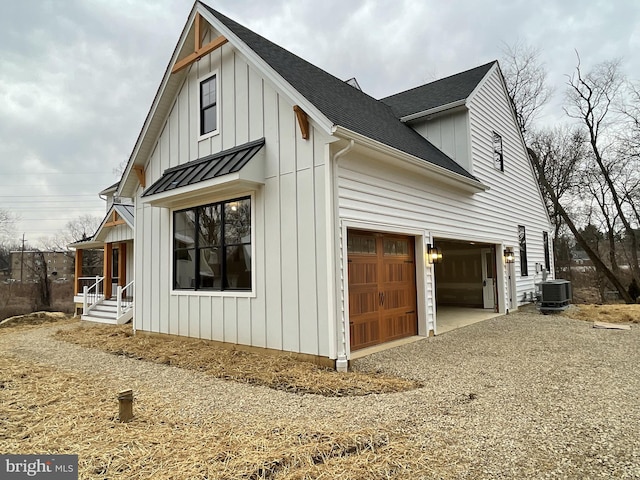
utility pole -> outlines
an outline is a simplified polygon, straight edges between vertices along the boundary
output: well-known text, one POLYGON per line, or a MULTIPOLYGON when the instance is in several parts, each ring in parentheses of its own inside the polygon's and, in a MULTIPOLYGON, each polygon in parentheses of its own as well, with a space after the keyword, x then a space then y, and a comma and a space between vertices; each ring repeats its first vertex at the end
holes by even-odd
POLYGON ((24 254, 25 240, 25 236, 24 232, 22 238, 21 257, 21 261, 20 280, 21 285, 23 282, 24 262, 24 254))

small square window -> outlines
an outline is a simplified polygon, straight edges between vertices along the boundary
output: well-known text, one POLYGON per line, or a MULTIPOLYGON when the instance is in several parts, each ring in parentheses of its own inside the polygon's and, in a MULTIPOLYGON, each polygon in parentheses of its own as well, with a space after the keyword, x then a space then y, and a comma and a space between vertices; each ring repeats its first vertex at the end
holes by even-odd
POLYGON ((497 133, 493 131, 493 156, 494 166, 497 170, 504 171, 503 145, 501 136, 497 133))
POLYGON ((200 135, 204 135, 213 132, 217 130, 217 94, 216 75, 213 75, 200 83, 200 135))

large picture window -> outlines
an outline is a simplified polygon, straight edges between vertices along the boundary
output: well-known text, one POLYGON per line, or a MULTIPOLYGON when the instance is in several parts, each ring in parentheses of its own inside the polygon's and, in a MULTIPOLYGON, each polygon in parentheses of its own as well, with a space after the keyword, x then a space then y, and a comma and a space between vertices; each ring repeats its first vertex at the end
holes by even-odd
POLYGON ((251 290, 251 198, 241 198, 174 212, 174 241, 173 252, 174 274, 173 283, 174 289, 185 290, 251 290))
POLYGON ((526 245, 526 234, 524 226, 518 226, 519 247, 520 253, 520 266, 521 276, 528 276, 527 254, 526 245))
POLYGON ((217 130, 217 98, 216 75, 214 75, 200 83, 200 136, 217 130))

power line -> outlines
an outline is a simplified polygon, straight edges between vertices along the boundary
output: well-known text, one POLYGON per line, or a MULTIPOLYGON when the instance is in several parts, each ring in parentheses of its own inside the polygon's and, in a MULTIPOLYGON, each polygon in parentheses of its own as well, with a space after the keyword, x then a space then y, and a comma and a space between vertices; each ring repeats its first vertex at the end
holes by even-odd
MULTIPOLYGON (((106 173, 102 171, 103 172, 72 172, 68 173, 64 172, 38 172, 39 174, 46 175, 102 175, 106 173)), ((11 173, 1 172, 2 176, 14 175, 18 175, 23 176, 28 174, 24 172, 18 173, 11 173)))
POLYGON ((96 194, 49 194, 37 195, 31 194, 33 195, 0 195, 0 197, 15 198, 22 198, 20 197, 28 198, 32 198, 37 197, 35 198, 64 197, 93 197, 98 195, 96 194))

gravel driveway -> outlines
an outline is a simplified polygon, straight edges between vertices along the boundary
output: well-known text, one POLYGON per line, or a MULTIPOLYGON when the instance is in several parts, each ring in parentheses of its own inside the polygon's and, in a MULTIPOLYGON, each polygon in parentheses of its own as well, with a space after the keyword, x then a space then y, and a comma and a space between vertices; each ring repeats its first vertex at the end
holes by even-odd
POLYGON ((354 361, 354 370, 380 371, 422 381, 426 387, 405 393, 336 398, 294 394, 210 378, 203 374, 106 354, 53 340, 50 336, 55 327, 44 327, 0 336, 0 351, 66 369, 98 374, 116 390, 133 387, 144 402, 144 395, 157 395, 182 404, 184 416, 195 417, 222 413, 234 418, 252 414, 275 419, 300 419, 333 430, 371 426, 410 437, 416 445, 415 455, 424 455, 432 461, 436 478, 640 478, 640 333, 635 326, 631 331, 597 330, 588 323, 557 316, 520 313, 496 318, 354 361))

